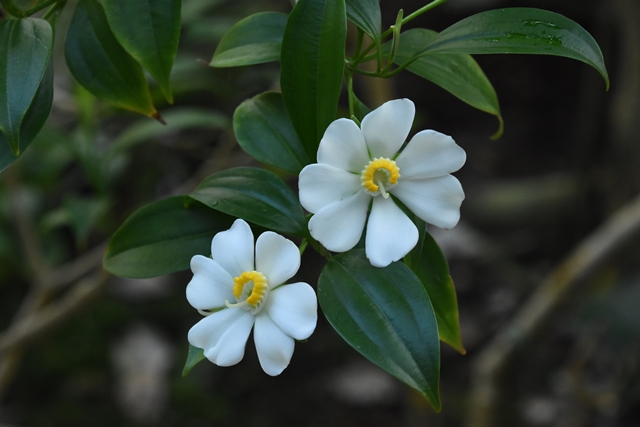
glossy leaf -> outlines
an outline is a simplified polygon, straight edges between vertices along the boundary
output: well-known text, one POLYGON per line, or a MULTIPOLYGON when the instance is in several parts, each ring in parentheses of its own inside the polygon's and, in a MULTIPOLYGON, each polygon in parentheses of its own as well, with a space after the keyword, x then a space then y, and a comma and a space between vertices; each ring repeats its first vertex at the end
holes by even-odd
POLYGON ((180 32, 181 0, 102 0, 108 23, 116 38, 126 51, 141 64, 158 83, 166 100, 171 104, 173 100, 170 83, 171 70, 177 51, 180 32))
POLYGON ((463 346, 460 332, 457 299, 453 281, 449 273, 448 264, 437 243, 427 231, 426 225, 423 221, 419 221, 420 238, 415 248, 405 257, 405 261, 423 284, 429 296, 437 319, 438 331, 440 339, 450 345, 460 353, 465 354, 466 352, 463 346))
POLYGON ((609 79, 602 53, 596 41, 586 30, 574 21, 554 12, 532 8, 508 8, 479 13, 462 20, 444 30, 425 47, 421 54, 446 53, 491 54, 508 53, 553 55, 567 57, 584 62, 592 66, 602 75, 608 89, 609 79))
POLYGON ((257 64, 280 60, 281 44, 287 20, 287 15, 276 12, 263 12, 251 15, 235 24, 223 37, 217 47, 210 64, 214 67, 231 67, 257 64))
POLYGON ((437 412, 441 409, 439 390, 440 352, 436 321, 428 295, 420 281, 404 263, 394 263, 382 269, 371 266, 362 250, 354 250, 331 258, 318 279, 318 298, 324 314, 328 320, 345 341, 375 364, 424 395, 437 412))
POLYGON ((280 93, 272 92, 266 92, 244 102, 236 109, 233 119, 234 131, 239 144, 246 152, 258 161, 277 167, 297 175, 303 167, 312 162, 297 136, 290 119, 280 93))
POLYGON ((319 142, 326 128, 335 118, 342 82, 346 35, 346 16, 344 0, 299 0, 289 16, 282 41, 281 64, 281 86, 283 98, 294 127, 308 155, 312 158, 316 158, 319 142))
POLYGON ((380 38, 381 30, 381 13, 379 4, 379 0, 346 0, 346 11, 348 19, 354 23, 374 40, 378 40, 380 38))
POLYGON ((189 197, 195 199, 214 209, 278 232, 304 236, 308 235, 306 219, 295 194, 277 175, 263 169, 243 167, 224 170, 214 174, 204 180, 189 197))
POLYGON ((204 350, 200 348, 196 347, 192 345, 189 345, 189 351, 185 365, 182 372, 182 376, 186 377, 189 373, 197 364, 206 359, 204 355, 204 350))
POLYGON ((65 45, 65 54, 67 63, 72 74, 81 85, 94 95, 116 106, 143 114, 152 117, 159 117, 152 102, 150 92, 141 67, 122 47, 111 32, 102 6, 95 0, 79 0, 66 36, 65 45))
MULTIPOLYGON (((46 121, 50 113, 53 99, 53 67, 50 63, 41 81, 32 103, 26 113, 22 121, 20 131, 20 154, 24 153, 27 148, 36 137, 46 121)), ((17 159, 8 141, 0 131, 0 172, 17 159)))
POLYGON ((184 196, 176 196, 146 205, 132 214, 112 236, 106 251, 103 262, 104 268, 115 275, 134 278, 154 277, 188 269, 191 257, 197 254, 210 254, 211 240, 216 233, 227 229, 231 226, 233 218, 211 209, 184 196))
POLYGON ((23 125, 23 121, 35 98, 46 70, 52 50, 53 38, 53 32, 50 24, 46 20, 32 18, 8 19, 0 21, 0 141, 8 144, 15 158, 21 153, 21 134, 23 130, 28 131, 23 125))

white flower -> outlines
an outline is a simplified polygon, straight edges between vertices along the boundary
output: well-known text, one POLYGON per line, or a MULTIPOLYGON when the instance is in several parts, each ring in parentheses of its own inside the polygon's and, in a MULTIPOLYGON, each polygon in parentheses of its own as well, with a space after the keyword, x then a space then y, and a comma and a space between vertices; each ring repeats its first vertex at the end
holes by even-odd
POLYGON ((411 128, 415 112, 414 103, 406 98, 387 102, 364 117, 360 128, 354 121, 342 118, 332 122, 326 130, 318 148, 318 163, 308 165, 301 171, 299 179, 299 194, 302 207, 314 214, 309 223, 310 234, 328 249, 335 252, 346 252, 359 242, 366 224, 365 253, 373 266, 383 267, 404 257, 416 244, 419 238, 417 227, 396 203, 396 199, 417 216, 426 222, 446 229, 454 227, 459 219, 464 193, 458 180, 449 174, 462 168, 467 156, 451 137, 432 130, 425 130, 418 133, 402 148, 411 128))
POLYGON ((266 373, 273 376, 279 375, 288 365, 294 350, 294 340, 306 340, 315 329, 317 318, 317 300, 314 290, 306 283, 283 284, 298 271, 300 264, 300 254, 296 245, 281 235, 268 231, 260 235, 255 243, 255 255, 253 233, 245 221, 237 219, 229 230, 215 234, 211 246, 212 258, 196 255, 191 259, 191 268, 194 274, 186 289, 186 295, 188 302, 206 316, 189 330, 188 339, 190 344, 204 350, 204 356, 218 366, 230 366, 242 361, 249 334, 254 326, 254 341, 260 363, 266 373))

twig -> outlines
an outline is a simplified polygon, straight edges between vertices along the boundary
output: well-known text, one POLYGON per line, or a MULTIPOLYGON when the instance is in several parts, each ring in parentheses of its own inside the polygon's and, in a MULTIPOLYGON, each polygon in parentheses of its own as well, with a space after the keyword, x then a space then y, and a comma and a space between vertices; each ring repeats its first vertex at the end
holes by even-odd
POLYGON ((582 242, 546 279, 529 299, 511 322, 497 334, 493 340, 480 354, 473 368, 469 410, 466 425, 470 427, 487 427, 494 426, 497 412, 496 407, 500 398, 499 387, 500 376, 518 348, 528 341, 549 317, 552 312, 570 291, 595 273, 618 252, 640 236, 640 195, 634 200, 614 214, 611 218, 582 242))

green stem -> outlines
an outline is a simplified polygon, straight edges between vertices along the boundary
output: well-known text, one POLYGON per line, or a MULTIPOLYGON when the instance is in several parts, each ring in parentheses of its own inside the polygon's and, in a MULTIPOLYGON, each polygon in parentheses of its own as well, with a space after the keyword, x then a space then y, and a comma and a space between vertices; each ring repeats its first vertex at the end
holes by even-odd
POLYGON ((46 0, 30 9, 29 9, 23 13, 25 13, 25 15, 30 16, 36 13, 41 10, 42 10, 55 3, 59 1, 57 0, 46 0))
MULTIPOLYGON (((446 0, 435 0, 430 3, 424 6, 410 14, 401 20, 401 24, 404 25, 409 22, 428 11, 446 2, 446 0)), ((382 40, 392 34, 393 28, 388 28, 381 36, 382 40)))
POLYGON ((0 0, 0 4, 9 14, 14 16, 18 18, 22 18, 26 16, 25 12, 15 6, 11 0, 0 0))
POLYGON ((52 24, 56 21, 57 17, 57 16, 64 7, 66 4, 67 0, 55 0, 50 3, 54 3, 53 4, 49 10, 44 14, 43 19, 48 19, 55 14, 54 20, 53 18, 52 23, 52 24))
POLYGON ((347 70, 347 76, 346 74, 347 83, 348 97, 349 113, 350 117, 354 117, 355 108, 355 104, 353 86, 353 73, 351 70, 347 70))

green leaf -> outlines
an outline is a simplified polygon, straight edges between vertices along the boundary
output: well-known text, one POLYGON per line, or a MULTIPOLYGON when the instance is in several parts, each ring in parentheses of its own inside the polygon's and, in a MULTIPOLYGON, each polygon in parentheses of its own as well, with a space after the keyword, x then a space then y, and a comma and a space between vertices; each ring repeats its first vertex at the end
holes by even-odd
POLYGON ((345 0, 299 0, 289 16, 282 43, 281 62, 281 87, 284 100, 294 127, 308 155, 312 158, 316 158, 318 146, 326 128, 335 118, 342 83, 345 55, 346 25, 345 0))
POLYGON ((116 38, 125 50, 143 66, 159 84, 165 98, 169 103, 173 103, 173 96, 171 91, 170 80, 171 69, 177 52, 180 30, 181 0, 102 0, 108 23, 116 38))
POLYGON ((67 63, 71 72, 79 83, 95 96, 119 107, 137 112, 151 117, 158 118, 158 113, 153 105, 148 86, 141 67, 122 47, 111 32, 102 6, 95 0, 80 0, 77 6, 67 33, 65 43, 65 54, 67 63))
POLYGON ((211 253, 211 240, 216 233, 227 229, 231 226, 233 218, 206 207, 183 196, 176 196, 147 205, 134 212, 111 237, 103 262, 104 268, 115 275, 134 278, 154 277, 188 269, 192 256, 199 254, 207 255, 211 253))
POLYGON ((21 152, 21 131, 28 131, 22 125, 26 115, 35 98, 46 70, 52 50, 53 38, 53 32, 50 24, 46 20, 32 18, 0 20, 0 141, 8 143, 13 154, 16 158, 21 152))
POLYGON ((555 55, 574 59, 587 63, 596 69, 605 79, 607 90, 610 84, 602 53, 597 43, 585 29, 575 22, 557 13, 533 8, 508 8, 479 13, 462 20, 444 30, 423 50, 421 54, 447 53, 488 54, 510 53, 555 55))
POLYGON ((420 237, 416 246, 405 258, 405 262, 422 282, 431 300, 437 321, 439 338, 462 354, 466 353, 462 343, 459 323, 457 299, 453 281, 449 273, 448 264, 437 243, 428 232, 424 221, 418 221, 418 226, 420 233, 420 237))
POLYGON ((380 38, 381 30, 381 13, 379 4, 379 0, 346 0, 346 9, 347 17, 374 40, 378 40, 380 38))
MULTIPOLYGON (((36 137, 46 121, 50 113, 53 99, 53 65, 50 63, 41 81, 32 103, 26 113, 22 121, 20 131, 20 153, 24 153, 27 148, 36 137)), ((4 135, 0 131, 0 172, 3 170, 17 158, 4 135)))
MULTIPOLYGON (((497 95, 492 85, 476 61, 469 54, 432 54, 416 57, 416 53, 421 51, 437 36, 437 32, 425 29, 419 28, 406 31, 401 34, 400 43, 394 62, 400 66, 410 62, 406 69, 411 72, 436 84, 468 104, 480 110, 496 116, 501 120, 500 108, 497 95)), ((392 43, 386 43, 384 52, 389 53, 392 43)))
POLYGON ((297 175, 303 167, 312 161, 305 151, 297 136, 290 119, 280 93, 272 92, 266 92, 245 101, 235 110, 233 121, 234 129, 238 143, 246 152, 258 161, 277 167, 297 175))
POLYGON ((441 409, 439 389, 440 352, 436 321, 429 298, 421 282, 404 263, 393 263, 387 267, 380 269, 372 266, 366 258, 363 250, 354 250, 331 258, 318 279, 318 298, 324 314, 330 323, 346 342, 371 361, 400 380, 418 391, 427 398, 437 412, 441 409))
POLYGON ((189 345, 189 351, 185 365, 182 372, 182 376, 186 377, 189 373, 197 364, 206 359, 204 355, 204 350, 195 346, 189 345))
POLYGON ((296 196, 286 183, 273 173, 262 169, 244 167, 224 170, 214 174, 204 180, 189 196, 212 208, 233 216, 279 232, 303 236, 308 235, 307 222, 296 196))
POLYGON ((235 24, 222 38, 215 51, 210 65, 214 67, 230 67, 250 65, 280 60, 281 44, 287 20, 287 15, 276 12, 262 12, 251 15, 235 24))

